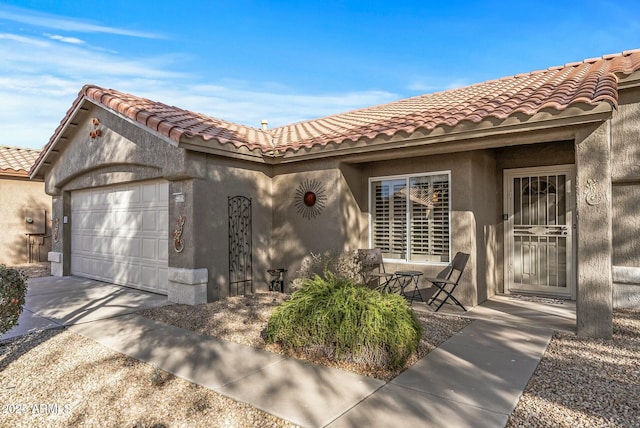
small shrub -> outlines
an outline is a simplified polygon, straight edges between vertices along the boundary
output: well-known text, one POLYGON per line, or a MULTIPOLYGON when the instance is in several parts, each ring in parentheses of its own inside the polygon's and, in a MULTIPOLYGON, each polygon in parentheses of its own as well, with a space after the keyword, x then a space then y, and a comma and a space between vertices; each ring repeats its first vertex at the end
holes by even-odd
POLYGON ((293 293, 290 299, 276 309, 269 320, 266 331, 266 340, 270 343, 279 343, 284 349, 314 355, 321 355, 332 359, 369 365, 373 367, 400 368, 417 349, 422 332, 422 328, 404 299, 400 295, 383 293, 363 287, 351 280, 338 278, 330 275, 325 279, 317 275, 312 279, 305 281, 301 289, 293 293))
POLYGON ((27 288, 26 284, 27 276, 20 272, 14 269, 8 269, 3 265, 0 264, 0 335, 5 333, 18 324, 18 319, 22 311, 25 301, 25 296, 27 288))
POLYGON ((164 384, 166 380, 166 372, 165 372, 157 366, 153 365, 152 368, 152 372, 150 376, 150 380, 153 385, 156 386, 160 386, 164 384))
POLYGON ((360 271, 361 273, 361 267, 357 252, 356 250, 347 250, 343 251, 331 250, 316 254, 312 253, 303 260, 301 268, 297 272, 299 277, 293 280, 292 289, 297 290, 301 288, 305 281, 312 279, 317 275, 321 277, 327 277, 329 274, 338 279, 343 279, 352 280, 355 282, 361 282, 360 271))

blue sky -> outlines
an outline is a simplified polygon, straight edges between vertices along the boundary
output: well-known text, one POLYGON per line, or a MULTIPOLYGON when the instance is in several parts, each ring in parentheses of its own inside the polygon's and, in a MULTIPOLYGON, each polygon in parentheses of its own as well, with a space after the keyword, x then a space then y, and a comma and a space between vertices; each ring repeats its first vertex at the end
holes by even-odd
POLYGON ((640 48, 640 2, 632 1, 448 1, 306 1, 116 1, 25 0, 0 2, 0 145, 42 149, 84 84, 93 83, 258 128, 261 119, 267 119, 271 127, 415 96, 627 50, 640 48))

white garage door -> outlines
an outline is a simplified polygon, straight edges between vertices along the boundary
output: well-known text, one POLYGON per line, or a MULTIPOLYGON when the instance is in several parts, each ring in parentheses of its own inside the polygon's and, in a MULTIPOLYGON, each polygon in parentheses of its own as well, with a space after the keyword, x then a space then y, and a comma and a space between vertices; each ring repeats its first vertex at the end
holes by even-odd
POLYGON ((164 181, 153 181, 83 190, 72 192, 71 203, 71 274, 105 281, 163 294, 167 294, 168 238, 168 183, 164 181))

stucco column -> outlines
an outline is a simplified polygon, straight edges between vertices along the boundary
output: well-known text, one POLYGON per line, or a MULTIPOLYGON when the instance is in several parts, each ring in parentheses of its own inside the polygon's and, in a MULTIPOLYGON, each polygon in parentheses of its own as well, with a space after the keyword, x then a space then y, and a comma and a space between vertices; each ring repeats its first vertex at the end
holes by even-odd
POLYGON ((196 203, 196 197, 193 179, 169 181, 169 216, 168 281, 167 288, 169 301, 176 303, 194 305, 207 303, 207 295, 208 273, 207 269, 197 269, 195 260, 198 249, 197 226, 194 221, 194 207, 196 203))
MULTIPOLYGON (((64 225, 63 220, 65 213, 64 211, 63 194, 59 193, 52 197, 51 234, 51 239, 52 243, 51 250, 48 254, 48 260, 50 263, 52 276, 64 276, 64 271, 63 265, 64 259, 64 242, 66 241, 64 235, 64 225)), ((69 259, 70 255, 68 254, 66 258, 69 259)))
POLYGON ((577 264, 577 335, 585 337, 609 338, 612 336, 613 298, 612 269, 612 218, 610 121, 608 121, 595 128, 591 128, 580 131, 576 137, 576 182, 577 264))

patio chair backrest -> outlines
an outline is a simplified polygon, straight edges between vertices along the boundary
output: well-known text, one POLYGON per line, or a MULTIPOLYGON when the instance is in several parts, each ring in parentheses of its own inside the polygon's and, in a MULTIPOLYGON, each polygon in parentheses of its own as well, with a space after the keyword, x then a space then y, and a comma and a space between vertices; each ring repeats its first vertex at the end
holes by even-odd
POLYGON ((448 280, 450 277, 453 271, 452 264, 448 264, 443 270, 437 274, 436 278, 439 279, 443 279, 448 280))
POLYGON ((463 273, 470 256, 468 253, 458 252, 454 257, 450 265, 451 271, 449 275, 448 279, 458 283, 463 273), (452 277, 455 276, 455 278, 452 277))
POLYGON ((382 254, 380 248, 376 248, 372 249, 358 249, 358 257, 360 261, 363 272, 370 272, 376 270, 379 272, 386 273, 383 260, 382 254))

